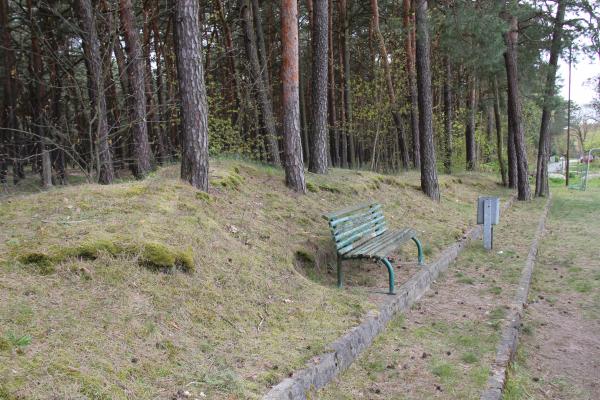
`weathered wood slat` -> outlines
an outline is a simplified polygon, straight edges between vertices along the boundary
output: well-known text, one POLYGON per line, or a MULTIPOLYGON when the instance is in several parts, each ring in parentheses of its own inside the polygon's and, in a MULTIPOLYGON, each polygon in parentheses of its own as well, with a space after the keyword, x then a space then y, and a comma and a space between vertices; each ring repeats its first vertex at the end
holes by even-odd
POLYGON ((328 221, 331 227, 336 227, 345 223, 351 222, 358 219, 371 216, 372 214, 377 213, 382 214, 381 205, 377 204, 369 208, 351 215, 346 215, 339 218, 335 218, 328 221))
POLYGON ((323 214, 323 218, 330 220, 343 215, 352 213, 372 206, 379 205, 378 203, 372 202, 367 202, 369 203, 364 203, 353 206, 337 211, 336 211, 329 213, 323 214))
POLYGON ((371 250, 368 254, 369 257, 386 257, 397 248, 402 244, 410 240, 414 235, 414 231, 408 231, 395 237, 387 243, 381 245, 376 248, 371 250))
POLYGON ((363 223, 350 229, 341 231, 337 231, 334 235, 335 240, 338 241, 342 240, 357 233, 361 232, 365 232, 382 224, 385 224, 384 215, 378 215, 371 219, 370 219, 363 223))

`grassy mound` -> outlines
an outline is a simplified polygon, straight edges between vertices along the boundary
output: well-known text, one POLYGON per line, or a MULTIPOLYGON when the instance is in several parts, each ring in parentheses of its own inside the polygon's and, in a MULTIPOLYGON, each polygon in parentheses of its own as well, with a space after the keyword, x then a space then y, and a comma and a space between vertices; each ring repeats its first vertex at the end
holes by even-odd
MULTIPOLYGON (((202 391, 211 398, 257 398, 272 385, 303 364, 375 307, 369 286, 385 286, 386 275, 381 267, 362 262, 347 268, 346 290, 335 289, 335 256, 323 213, 368 200, 380 201, 391 228, 410 226, 418 230, 430 260, 475 222, 474 199, 481 194, 508 196, 491 177, 483 175, 440 176, 443 200, 436 204, 420 193, 418 173, 390 176, 361 171, 333 170, 327 176, 307 175, 309 193, 303 197, 285 188, 281 169, 231 160, 212 161, 210 194, 200 193, 178 179, 178 167, 165 167, 145 180, 105 186, 86 184, 55 189, 47 192, 3 198, 0 211, 0 338, 31 337, 18 354, 7 346, 0 346, 0 392, 25 398, 74 397, 103 398, 171 398, 181 389, 199 398, 202 391)), ((395 259, 416 262, 416 251, 408 246, 395 259)))

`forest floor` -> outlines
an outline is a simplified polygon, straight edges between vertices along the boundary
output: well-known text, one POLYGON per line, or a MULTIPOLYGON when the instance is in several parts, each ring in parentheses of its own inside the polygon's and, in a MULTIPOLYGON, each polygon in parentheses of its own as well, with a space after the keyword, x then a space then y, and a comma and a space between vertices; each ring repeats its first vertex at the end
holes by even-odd
POLYGON ((526 335, 522 336, 516 359, 510 372, 505 399, 576 399, 591 400, 600 398, 600 186, 600 180, 595 180, 587 192, 569 191, 561 187, 553 187, 554 197, 547 224, 547 231, 539 251, 538 260, 534 270, 530 302, 523 320, 526 335))
MULTIPOLYGON (((362 320, 368 311, 377 307, 378 296, 372 294, 387 287, 385 268, 365 262, 347 263, 346 289, 335 288, 335 257, 328 227, 321 214, 371 199, 382 202, 390 227, 412 226, 419 232, 428 262, 475 223, 475 204, 478 195, 499 195, 504 201, 511 194, 497 185, 495 176, 480 174, 441 175, 442 202, 432 202, 420 192, 417 172, 397 176, 335 169, 326 176, 307 175, 309 193, 302 197, 286 189, 281 169, 241 161, 223 159, 211 161, 209 196, 198 192, 178 179, 178 166, 163 167, 143 181, 126 181, 113 185, 77 184, 38 193, 34 185, 27 186, 32 193, 14 193, 0 198, 0 398, 13 399, 86 398, 107 399, 180 397, 187 390, 192 397, 255 399, 315 355, 324 352, 325 346, 362 320)), ((417 267, 415 246, 406 245, 396 256, 397 284, 403 283, 417 267)))

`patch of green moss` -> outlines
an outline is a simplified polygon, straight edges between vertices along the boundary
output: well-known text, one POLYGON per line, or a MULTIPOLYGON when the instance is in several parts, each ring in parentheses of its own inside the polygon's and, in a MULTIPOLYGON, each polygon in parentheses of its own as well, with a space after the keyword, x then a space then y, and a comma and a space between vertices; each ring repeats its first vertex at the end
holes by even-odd
POLYGON ((233 172, 224 177, 220 179, 215 179, 210 182, 214 186, 220 186, 228 189, 239 190, 244 181, 243 177, 237 173, 233 172))
POLYGON ((21 263, 37 267, 36 268, 36 271, 44 275, 52 274, 55 270, 54 265, 54 259, 50 255, 43 253, 33 252, 22 255, 17 258, 21 263))
POLYGON ((65 255, 73 256, 85 259, 89 259, 93 260, 99 257, 99 256, 103 251, 113 256, 120 254, 122 250, 119 246, 112 241, 107 239, 95 239, 86 241, 81 244, 70 250, 65 252, 65 255))
POLYGON ((320 190, 327 191, 331 193, 342 193, 342 190, 339 188, 326 183, 324 183, 317 186, 320 190))
POLYGON ((211 201, 211 198, 209 194, 205 192, 203 192, 199 191, 201 192, 196 192, 195 196, 197 200, 200 200, 205 202, 208 203, 211 201))
POLYGON ((148 243, 144 244, 141 250, 140 263, 148 267, 160 269, 161 268, 171 268, 175 266, 176 256, 175 252, 166 246, 162 244, 154 242, 155 243, 148 243))
POLYGON ((176 256, 175 262, 175 266, 185 272, 193 272, 195 269, 195 265, 192 251, 190 249, 183 251, 179 251, 176 256))
POLYGON ((313 183, 309 181, 306 182, 306 187, 309 192, 311 192, 315 193, 319 191, 318 187, 313 183))

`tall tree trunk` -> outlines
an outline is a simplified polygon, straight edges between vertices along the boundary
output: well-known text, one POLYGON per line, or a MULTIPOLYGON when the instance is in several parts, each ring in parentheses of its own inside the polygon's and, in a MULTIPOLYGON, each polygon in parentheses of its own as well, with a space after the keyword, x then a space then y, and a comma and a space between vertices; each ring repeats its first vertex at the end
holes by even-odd
POLYGON ((132 94, 131 121, 133 127, 134 149, 136 160, 136 177, 141 178, 145 177, 151 169, 151 152, 148 138, 144 73, 144 65, 141 45, 137 26, 131 0, 119 0, 120 17, 124 35, 128 62, 127 70, 130 87, 132 94))
POLYGON ((349 156, 347 160, 350 168, 355 167, 355 150, 353 128, 353 119, 352 98, 350 74, 350 44, 349 40, 350 36, 347 0, 340 0, 339 4, 340 14, 340 21, 342 38, 341 43, 341 52, 343 73, 344 101, 343 105, 345 113, 345 131, 348 147, 348 152, 349 156))
POLYGON ((508 132, 507 142, 508 174, 508 187, 512 189, 516 189, 518 180, 517 175, 517 159, 515 147, 515 138, 514 140, 515 133, 514 129, 511 123, 512 118, 512 108, 508 106, 508 98, 507 101, 507 116, 508 124, 507 122, 508 132))
POLYGON ((497 79, 495 75, 492 82, 494 97, 493 109, 496 129, 497 156, 499 164, 502 182, 503 186, 508 186, 507 176, 506 169, 504 162, 503 151, 503 145, 502 124, 500 110, 500 100, 497 79))
POLYGON ((46 86, 44 82, 44 78, 42 54, 39 42, 37 22, 40 18, 34 15, 32 0, 27 0, 29 22, 31 29, 31 47, 30 68, 33 81, 31 84, 31 95, 32 111, 35 139, 38 143, 39 149, 41 156, 41 169, 42 187, 47 188, 52 187, 52 170, 51 157, 49 147, 49 139, 47 136, 47 122, 46 107, 43 106, 46 99, 46 86))
POLYGON ((331 146, 332 152, 332 161, 334 165, 339 167, 341 165, 340 152, 340 140, 339 131, 337 125, 336 95, 335 72, 333 41, 333 0, 328 0, 328 72, 328 94, 329 116, 329 127, 332 138, 333 146, 331 146))
POLYGON ((314 5, 312 22, 313 28, 312 40, 313 48, 312 61, 313 59, 312 72, 312 95, 313 99, 312 106, 312 155, 310 165, 310 171, 322 174, 327 172, 328 167, 327 146, 328 137, 327 132, 327 99, 328 45, 328 0, 316 0, 314 5))
POLYGON ((378 4, 377 0, 371 0, 371 8, 373 19, 373 29, 378 40, 380 56, 384 69, 385 77, 393 120, 396 131, 396 135, 400 152, 403 169, 408 169, 408 150, 406 144, 403 126, 400 113, 397 108, 399 106, 397 103, 397 99, 391 75, 391 69, 388 62, 388 53, 383 36, 380 30, 378 4))
POLYGON ((7 171, 10 157, 13 156, 12 164, 13 166, 13 180, 16 185, 20 179, 18 153, 18 139, 19 135, 16 131, 18 127, 17 119, 16 98, 16 77, 15 58, 9 22, 9 11, 8 0, 0 0, 0 43, 3 48, 2 55, 5 73, 3 85, 4 85, 4 98, 3 105, 4 109, 0 111, 4 116, 4 124, 6 131, 0 131, 0 137, 4 138, 4 149, 0 149, 3 154, 0 154, 0 179, 5 185, 7 177, 7 171), (10 152, 10 145, 14 150, 10 152))
POLYGON ((559 0, 554 27, 548 69, 545 86, 544 101, 542 111, 542 115, 538 148, 535 197, 543 197, 549 195, 548 173, 548 161, 550 149, 550 134, 549 130, 551 113, 554 108, 553 103, 556 86, 556 76, 558 60, 561 50, 563 26, 567 2, 566 0, 559 0))
POLYGON ((297 192, 306 193, 306 188, 300 135, 299 100, 299 70, 297 0, 282 0, 281 7, 281 25, 282 59, 281 77, 282 83, 283 126, 286 185, 297 192))
POLYGON ((277 141, 277 135, 273 110, 273 106, 267 81, 265 80, 266 74, 262 69, 258 51, 256 35, 252 13, 252 6, 249 0, 244 0, 241 11, 245 45, 252 73, 257 90, 262 113, 267 133, 267 140, 271 157, 271 161, 275 164, 280 165, 281 161, 279 154, 279 149, 277 141))
POLYGON ((518 35, 518 22, 516 16, 509 16, 509 31, 504 34, 505 41, 507 48, 505 55, 508 89, 508 106, 510 110, 509 119, 509 123, 514 134, 514 145, 516 158, 517 172, 517 181, 518 199, 524 201, 530 199, 530 188, 528 178, 528 166, 522 117, 521 105, 518 84, 518 68, 517 57, 518 35))
POLYGON ((105 93, 104 75, 100 50, 100 45, 97 32, 95 14, 92 4, 90 0, 78 0, 78 7, 81 21, 82 31, 82 37, 87 60, 86 64, 91 86, 89 90, 92 96, 91 100, 94 118, 96 125, 97 149, 99 162, 98 169, 98 181, 102 184, 109 184, 113 182, 114 178, 114 172, 109 142, 108 138, 109 130, 107 115, 107 107, 105 93))
POLYGON ((451 64, 449 60, 446 56, 445 65, 445 71, 443 95, 444 95, 444 168, 446 173, 449 174, 452 172, 452 153, 453 155, 452 143, 453 107, 452 78, 451 64))
POLYGON ((181 178, 187 181, 194 187, 204 191, 208 191, 208 174, 209 170, 208 149, 208 108, 202 60, 202 51, 199 20, 199 5, 197 0, 174 0, 174 22, 176 37, 175 43, 177 68, 179 80, 179 91, 181 102, 182 132, 182 149, 181 178))
POLYGON ((427 4, 427 0, 416 0, 415 10, 416 22, 416 61, 419 109, 419 120, 421 160, 421 187, 423 192, 434 200, 439 201, 440 197, 439 187, 437 175, 435 149, 433 139, 433 128, 432 119, 433 115, 432 104, 431 71, 429 33, 427 4))
MULTIPOLYGON (((344 168, 348 168, 348 127, 346 117, 346 106, 345 93, 346 95, 345 86, 344 62, 343 51, 338 51, 339 59, 339 65, 338 69, 340 76, 339 80, 341 85, 340 92, 340 138, 341 146, 340 150, 341 158, 341 166, 344 168)), ((340 50, 344 48, 342 43, 343 37, 340 31, 339 40, 340 50)))
POLYGON ((476 96, 477 90, 476 85, 476 79, 472 74, 467 81, 469 81, 468 85, 466 103, 467 111, 465 129, 466 159, 466 169, 470 171, 475 169, 476 148, 475 143, 475 126, 476 102, 476 96))
POLYGON ((415 64, 415 28, 414 24, 413 7, 414 2, 410 0, 403 0, 403 25, 406 32, 405 50, 407 59, 406 62, 406 70, 408 78, 410 109, 411 121, 413 168, 420 169, 420 150, 418 104, 417 82, 415 64))
POLYGON ((224 36, 224 42, 227 58, 227 67, 228 65, 230 75, 227 80, 227 85, 229 86, 228 95, 229 101, 234 110, 232 113, 232 123, 237 125, 240 101, 238 78, 238 74, 235 53, 233 45, 233 38, 230 26, 226 21, 225 12, 223 5, 222 0, 214 0, 215 5, 224 36))

